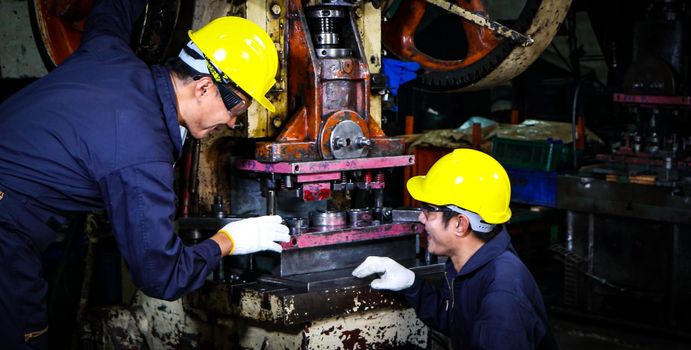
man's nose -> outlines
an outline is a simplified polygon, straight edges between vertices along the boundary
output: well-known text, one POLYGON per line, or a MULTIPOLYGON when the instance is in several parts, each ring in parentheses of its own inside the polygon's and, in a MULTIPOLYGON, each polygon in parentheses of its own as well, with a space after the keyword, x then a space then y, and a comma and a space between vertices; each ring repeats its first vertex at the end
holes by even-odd
POLYGON ((419 214, 418 219, 421 223, 425 224, 427 220, 427 218, 423 211, 421 210, 419 214))

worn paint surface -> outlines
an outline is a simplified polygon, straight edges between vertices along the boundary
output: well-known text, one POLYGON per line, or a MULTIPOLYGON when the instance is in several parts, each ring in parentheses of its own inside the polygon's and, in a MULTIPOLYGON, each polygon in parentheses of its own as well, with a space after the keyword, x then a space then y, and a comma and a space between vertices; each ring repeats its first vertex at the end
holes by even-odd
POLYGON ((414 165, 414 156, 408 155, 402 155, 400 156, 378 157, 339 160, 298 162, 267 163, 254 160, 241 159, 236 162, 236 168, 242 170, 267 173, 290 174, 311 174, 370 169, 376 169, 396 167, 414 165))
POLYGON ((130 307, 115 307, 92 310, 84 326, 82 340, 92 348, 136 349, 140 348, 163 349, 394 349, 404 346, 426 348, 429 330, 407 305, 399 293, 373 290, 366 285, 321 290, 317 292, 300 292, 275 284, 248 283, 239 285, 209 282, 200 290, 192 293, 180 300, 170 302, 149 298, 139 292, 130 307))
POLYGON ((489 74, 477 82, 460 90, 462 91, 471 91, 480 90, 509 80, 522 72, 540 56, 543 51, 550 43, 556 34, 568 11, 572 0, 544 0, 541 4, 536 15, 530 26, 525 33, 533 38, 534 44, 525 47, 521 46, 516 47, 502 63, 494 70, 489 74))
POLYGON ((119 307, 101 308, 92 310, 82 329, 82 340, 84 344, 90 344, 92 348, 138 349, 142 348, 157 349, 199 349, 210 348, 213 341, 212 325, 205 320, 183 309, 181 300, 169 302, 149 297, 138 291, 131 305, 127 307, 119 307))
POLYGON ((328 235, 321 234, 317 231, 313 232, 294 235, 292 240, 281 244, 285 250, 304 248, 316 247, 334 244, 357 242, 415 234, 422 234, 423 226, 416 223, 394 223, 385 225, 378 225, 370 227, 348 228, 341 231, 337 231, 331 230, 328 235))
POLYGON ((36 78, 41 77, 47 73, 47 71, 41 59, 32 31, 29 18, 29 11, 26 0, 4 0, 0 2, 0 73, 3 78, 36 78))

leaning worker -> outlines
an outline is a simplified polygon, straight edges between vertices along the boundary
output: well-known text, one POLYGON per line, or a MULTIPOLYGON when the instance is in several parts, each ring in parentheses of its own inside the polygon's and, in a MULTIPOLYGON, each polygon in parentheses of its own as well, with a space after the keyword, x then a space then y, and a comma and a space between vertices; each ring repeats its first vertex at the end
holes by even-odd
POLYGON ((146 1, 104 0, 95 4, 86 24, 80 48, 51 73, 20 91, 0 105, 0 300, 0 347, 6 349, 45 348, 47 325, 46 305, 47 283, 42 277, 41 254, 58 236, 57 230, 66 225, 68 212, 106 210, 113 227, 116 242, 136 286, 151 297, 172 300, 201 286, 209 273, 218 266, 221 257, 230 254, 245 254, 263 250, 282 251, 277 241, 288 241, 289 231, 279 216, 264 216, 231 223, 209 239, 194 246, 185 246, 174 233, 175 194, 173 189, 174 163, 180 156, 186 131, 199 140, 219 128, 234 125, 237 115, 245 112, 253 99, 269 110, 275 110, 265 95, 273 84, 278 65, 277 51, 267 33, 251 22, 237 17, 222 17, 189 34, 191 40, 178 57, 161 66, 149 67, 134 54, 129 45, 133 25, 146 5, 146 1))
POLYGON ((380 277, 371 282, 371 288, 401 291, 416 311, 419 318, 432 328, 449 336, 454 349, 551 349, 556 347, 548 322, 544 304, 539 290, 531 274, 514 251, 504 224, 510 219, 510 183, 506 172, 498 162, 484 153, 469 149, 458 149, 436 161, 426 176, 414 176, 407 183, 407 188, 412 197, 423 204, 419 219, 426 227, 429 253, 448 257, 442 287, 436 287, 388 257, 369 257, 352 272, 354 276, 361 278, 377 273, 380 277))

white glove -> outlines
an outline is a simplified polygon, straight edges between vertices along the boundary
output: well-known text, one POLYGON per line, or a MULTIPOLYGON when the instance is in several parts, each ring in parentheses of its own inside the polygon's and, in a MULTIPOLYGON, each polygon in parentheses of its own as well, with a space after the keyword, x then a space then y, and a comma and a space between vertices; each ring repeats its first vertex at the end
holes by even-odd
POLYGON ((363 278, 375 273, 379 274, 380 278, 372 281, 370 285, 375 289, 386 289, 396 291, 402 290, 412 286, 415 279, 415 274, 392 259, 387 257, 368 256, 355 270, 353 270, 352 275, 359 278, 363 278))
POLYGON ((233 247, 229 253, 233 255, 248 254, 266 250, 271 250, 277 252, 282 252, 282 246, 274 241, 288 242, 290 238, 288 227, 281 224, 282 218, 276 214, 272 216, 263 216, 245 219, 229 223, 222 228, 219 232, 223 232, 233 243, 233 247))

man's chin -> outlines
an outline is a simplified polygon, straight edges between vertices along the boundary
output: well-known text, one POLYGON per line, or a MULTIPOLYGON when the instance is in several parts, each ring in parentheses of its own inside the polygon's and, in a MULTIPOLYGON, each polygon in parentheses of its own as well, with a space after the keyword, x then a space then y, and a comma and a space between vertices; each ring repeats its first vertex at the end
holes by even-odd
POLYGON ((212 135, 218 130, 215 128, 210 128, 208 129, 203 129, 199 131, 190 131, 190 132, 194 138, 198 139, 202 139, 212 135))

